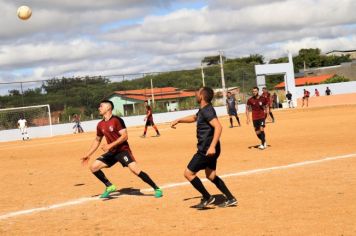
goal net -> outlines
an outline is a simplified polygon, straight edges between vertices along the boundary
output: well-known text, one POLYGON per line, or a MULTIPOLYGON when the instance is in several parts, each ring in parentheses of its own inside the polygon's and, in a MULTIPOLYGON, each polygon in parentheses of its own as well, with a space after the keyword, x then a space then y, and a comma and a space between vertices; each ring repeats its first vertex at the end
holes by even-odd
MULTIPOLYGON (((33 106, 10 108, 0 109, 0 131, 18 129, 18 120, 23 117, 27 122, 27 127, 29 127, 32 131, 29 135, 33 137, 44 137, 53 135, 52 128, 52 124, 50 110, 50 105, 36 105, 38 106, 33 106)), ((7 132, 7 135, 11 136, 11 133, 7 132)), ((8 137, 9 140, 12 140, 14 138, 8 137)), ((19 132, 16 132, 17 137, 19 132)))

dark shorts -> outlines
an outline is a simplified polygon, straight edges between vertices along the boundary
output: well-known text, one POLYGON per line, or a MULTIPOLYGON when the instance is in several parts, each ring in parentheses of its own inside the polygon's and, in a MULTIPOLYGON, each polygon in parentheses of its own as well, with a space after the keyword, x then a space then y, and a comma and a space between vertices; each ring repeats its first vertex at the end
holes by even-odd
POLYGON ((303 96, 303 100, 308 99, 310 97, 308 96, 303 96))
POLYGON ((146 122, 145 126, 154 126, 155 125, 153 121, 154 120, 146 120, 146 122))
POLYGON ((220 146, 219 144, 216 148, 216 154, 213 156, 207 156, 198 151, 193 157, 189 163, 187 167, 189 170, 195 173, 200 171, 201 170, 208 168, 212 170, 216 170, 217 162, 217 160, 220 154, 220 146))
POLYGON ((236 116, 237 114, 237 110, 235 109, 229 109, 228 111, 228 115, 232 116, 236 116))
POLYGON ((115 153, 108 152, 96 159, 106 164, 109 168, 110 167, 114 165, 118 162, 120 162, 121 163, 123 167, 127 167, 131 162, 134 162, 134 159, 131 152, 129 151, 121 151, 123 152, 115 153))
POLYGON ((261 126, 262 127, 265 127, 265 119, 260 119, 258 120, 253 120, 253 123, 255 130, 259 130, 261 126))

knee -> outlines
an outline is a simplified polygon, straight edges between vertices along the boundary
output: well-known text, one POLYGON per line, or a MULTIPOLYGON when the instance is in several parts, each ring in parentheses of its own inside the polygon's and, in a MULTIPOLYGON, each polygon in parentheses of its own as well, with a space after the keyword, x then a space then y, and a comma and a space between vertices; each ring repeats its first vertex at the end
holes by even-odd
POLYGON ((187 169, 186 169, 184 173, 184 177, 189 181, 192 181, 190 180, 194 179, 195 175, 187 169))
POLYGON ((100 167, 94 162, 93 164, 92 162, 92 166, 91 164, 89 168, 92 173, 96 172, 96 171, 100 170, 100 167))

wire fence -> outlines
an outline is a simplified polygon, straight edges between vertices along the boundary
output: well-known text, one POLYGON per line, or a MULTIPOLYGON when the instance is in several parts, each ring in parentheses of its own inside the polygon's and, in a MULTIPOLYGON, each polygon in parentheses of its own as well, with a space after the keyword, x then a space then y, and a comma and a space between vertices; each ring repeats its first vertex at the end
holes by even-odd
MULTIPOLYGON (((0 108, 21 107, 30 106, 40 104, 50 104, 52 114, 53 123, 64 123, 71 122, 73 115, 78 114, 82 120, 98 119, 100 117, 97 110, 100 100, 109 98, 114 101, 116 108, 115 113, 122 116, 141 115, 145 113, 145 109, 143 104, 144 100, 150 100, 154 113, 163 112, 168 112, 198 108, 194 91, 202 86, 201 69, 193 69, 195 70, 143 73, 100 76, 91 76, 68 78, 55 78, 43 80, 12 82, 0 83, 0 108), (155 88, 152 99, 151 85, 155 88)), ((236 100, 243 104, 246 100, 247 94, 253 84, 255 85, 255 74, 249 70, 238 68, 230 68, 225 73, 226 87, 231 88, 236 97, 236 100)), ((221 88, 221 79, 219 67, 208 67, 204 69, 205 85, 217 89, 214 101, 214 105, 223 105, 222 92, 219 88, 221 88)))

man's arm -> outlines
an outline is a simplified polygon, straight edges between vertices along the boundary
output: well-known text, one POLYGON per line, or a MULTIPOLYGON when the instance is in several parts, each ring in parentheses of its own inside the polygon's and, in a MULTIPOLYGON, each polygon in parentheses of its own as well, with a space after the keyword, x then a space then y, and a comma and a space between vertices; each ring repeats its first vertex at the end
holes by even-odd
POLYGON ((197 116, 196 115, 192 115, 190 116, 189 116, 175 120, 171 123, 171 128, 176 128, 175 126, 179 123, 192 123, 196 121, 197 120, 197 116))
POLYGON ((246 121, 248 125, 250 122, 250 116, 249 115, 250 111, 248 110, 250 110, 250 106, 248 105, 246 105, 246 121))
POLYGON ((119 131, 120 135, 120 137, 115 141, 109 144, 105 144, 102 146, 102 150, 106 152, 110 150, 112 148, 123 143, 128 140, 128 134, 127 129, 123 129, 119 131))
POLYGON ((101 142, 102 138, 103 137, 98 136, 97 135, 95 139, 92 143, 90 148, 86 154, 81 158, 82 162, 82 164, 86 164, 89 160, 91 155, 97 150, 101 142))
POLYGON ((212 127, 214 127, 214 134, 213 139, 208 150, 207 151, 206 155, 209 156, 211 156, 215 154, 216 153, 216 149, 215 148, 220 138, 222 131, 222 127, 218 119, 216 117, 209 122, 212 127))

